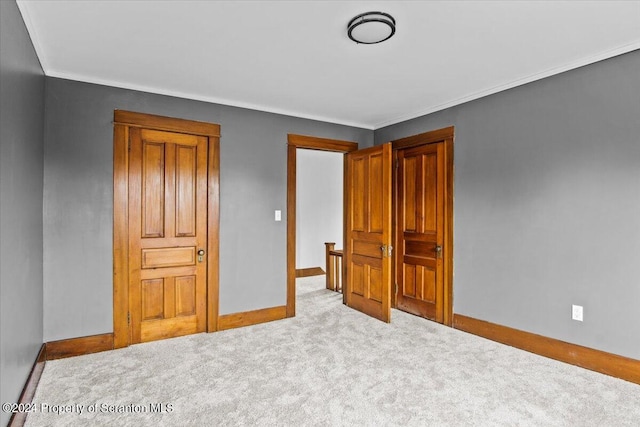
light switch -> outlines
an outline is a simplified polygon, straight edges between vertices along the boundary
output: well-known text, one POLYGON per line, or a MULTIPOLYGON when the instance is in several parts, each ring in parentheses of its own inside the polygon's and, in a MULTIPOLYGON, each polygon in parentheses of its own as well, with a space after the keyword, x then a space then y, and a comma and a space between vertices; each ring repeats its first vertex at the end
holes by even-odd
POLYGON ((281 221, 281 210, 275 210, 275 221, 281 221))

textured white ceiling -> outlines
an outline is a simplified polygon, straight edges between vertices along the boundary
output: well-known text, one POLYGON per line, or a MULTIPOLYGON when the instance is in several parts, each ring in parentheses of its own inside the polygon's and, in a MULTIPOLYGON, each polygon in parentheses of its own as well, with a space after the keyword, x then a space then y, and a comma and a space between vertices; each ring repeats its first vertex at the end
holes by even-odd
POLYGON ((196 99, 375 129, 640 48, 640 1, 409 1, 149 1, 17 1, 46 75, 196 99), (382 11, 392 14, 398 23, 395 37, 380 45, 357 45, 347 38, 346 25, 353 16, 366 11, 382 11))

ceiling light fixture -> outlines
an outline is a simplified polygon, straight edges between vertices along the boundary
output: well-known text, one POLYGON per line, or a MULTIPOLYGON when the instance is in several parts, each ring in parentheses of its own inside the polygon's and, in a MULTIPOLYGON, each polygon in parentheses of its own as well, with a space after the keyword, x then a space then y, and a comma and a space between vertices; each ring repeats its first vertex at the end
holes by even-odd
POLYGON ((359 44, 374 44, 382 42, 391 38, 394 34, 396 29, 395 20, 391 15, 381 12, 366 12, 356 16, 348 23, 348 37, 355 42, 359 44))

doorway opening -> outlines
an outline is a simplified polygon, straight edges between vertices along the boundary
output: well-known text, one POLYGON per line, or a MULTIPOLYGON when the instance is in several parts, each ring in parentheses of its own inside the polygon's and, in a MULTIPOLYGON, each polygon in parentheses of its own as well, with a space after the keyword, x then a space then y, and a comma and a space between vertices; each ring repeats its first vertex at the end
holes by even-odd
POLYGON ((343 291, 343 302, 348 306, 389 323, 391 316, 391 308, 396 308, 451 327, 453 318, 453 147, 454 127, 449 127, 400 139, 362 150, 357 150, 357 144, 289 134, 288 157, 287 240, 287 317, 295 316, 296 242, 296 185, 297 149, 302 148, 344 152, 343 223, 343 268, 340 274, 343 291))
POLYGON ((342 248, 343 237, 343 193, 344 157, 343 153, 304 149, 297 149, 296 225, 296 278, 326 275, 327 267, 326 247, 328 243, 335 245, 334 249, 342 248))
MULTIPOLYGON (((357 150, 358 144, 354 142, 337 140, 308 136, 289 134, 288 139, 287 164, 287 304, 286 313, 287 317, 295 317, 296 303, 296 288, 295 284, 297 264, 297 216, 298 212, 297 205, 297 183, 298 149, 326 151, 345 154, 357 150)), ((343 222, 345 217, 340 213, 335 214, 341 217, 343 222)), ((311 269, 319 266, 307 266, 311 269)), ((341 187, 344 188, 344 182, 341 187)))

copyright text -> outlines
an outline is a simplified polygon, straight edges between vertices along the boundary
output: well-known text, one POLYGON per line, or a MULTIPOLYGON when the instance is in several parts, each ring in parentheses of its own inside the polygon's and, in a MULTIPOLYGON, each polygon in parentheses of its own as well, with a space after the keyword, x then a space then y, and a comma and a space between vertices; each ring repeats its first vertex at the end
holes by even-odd
POLYGON ((60 415, 64 414, 105 413, 116 413, 120 414, 127 413, 170 413, 174 411, 174 405, 170 403, 126 404, 111 404, 105 403, 83 404, 74 404, 22 403, 21 404, 8 402, 2 404, 2 411, 6 413, 35 413, 33 412, 47 413, 60 415))

